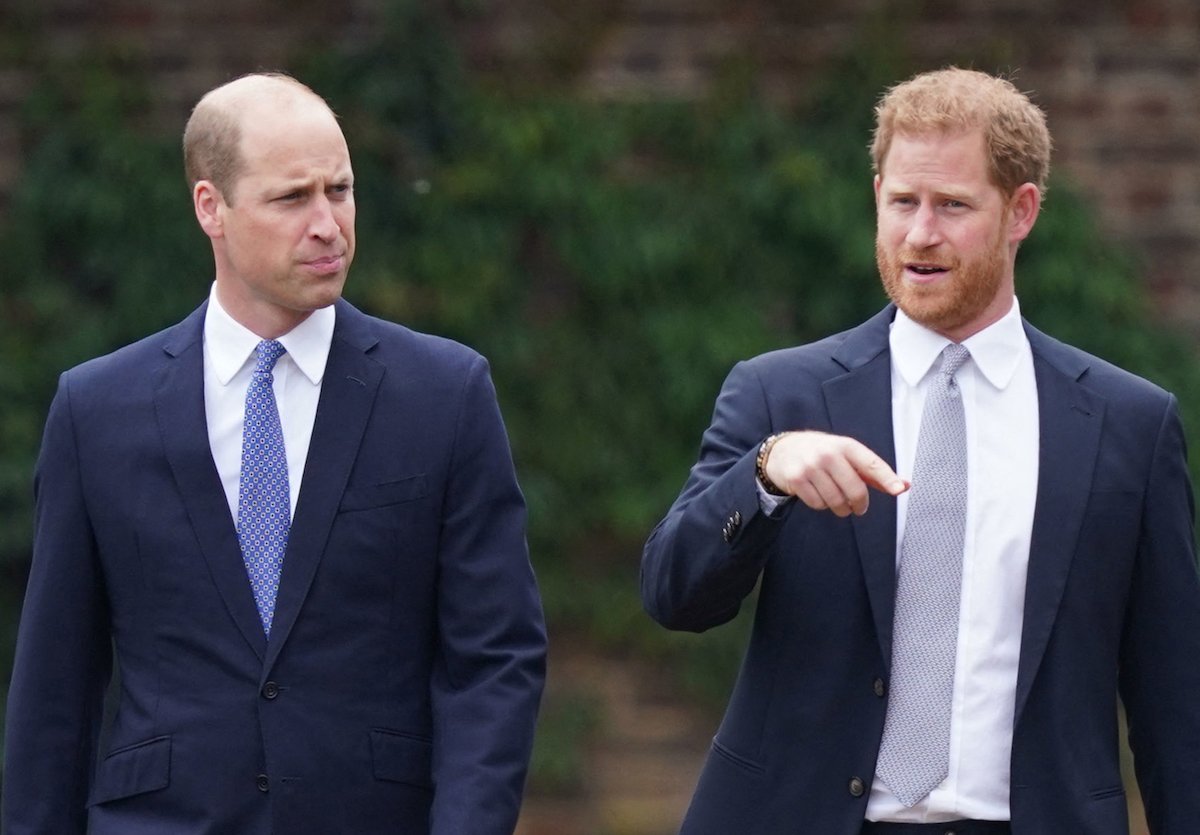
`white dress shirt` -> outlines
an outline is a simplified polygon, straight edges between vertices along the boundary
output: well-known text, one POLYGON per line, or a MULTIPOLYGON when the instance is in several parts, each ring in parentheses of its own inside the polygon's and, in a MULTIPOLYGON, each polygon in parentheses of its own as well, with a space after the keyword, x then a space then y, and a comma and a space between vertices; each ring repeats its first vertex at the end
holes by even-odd
MULTIPOLYGON (((967 518, 958 642, 952 711, 948 778, 917 805, 906 809, 879 778, 874 781, 865 817, 871 821, 939 822, 965 818, 1009 821, 1010 766, 1015 696, 1030 542, 1038 481, 1039 426, 1037 390, 1030 348, 1015 298, 1012 309, 1001 320, 964 341, 972 357, 956 375, 963 397, 967 434, 968 468, 967 518)), ((890 333, 892 368, 892 414, 898 475, 911 477, 930 369, 949 340, 919 325, 898 311, 890 333)), ((897 511, 897 561, 906 520, 907 494, 899 496, 897 511)))
MULTIPOLYGON (((238 517, 239 483, 246 393, 253 373, 255 348, 262 339, 232 318, 218 302, 214 284, 206 313, 203 345, 205 410, 210 446, 235 524, 238 517)), ((335 310, 330 306, 315 311, 291 331, 278 339, 286 350, 273 369, 273 386, 282 426, 289 473, 290 509, 294 515, 312 433, 319 396, 333 335, 335 310)))

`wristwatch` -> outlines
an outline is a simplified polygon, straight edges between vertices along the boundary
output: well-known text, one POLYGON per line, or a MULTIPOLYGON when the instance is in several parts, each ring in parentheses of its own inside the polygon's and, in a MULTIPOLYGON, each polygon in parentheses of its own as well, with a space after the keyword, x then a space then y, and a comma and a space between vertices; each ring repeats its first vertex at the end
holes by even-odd
POLYGON ((759 482, 767 493, 774 496, 785 496, 789 494, 774 484, 766 474, 765 467, 771 450, 774 445, 785 433, 777 433, 769 436, 763 441, 759 448, 756 459, 756 476, 759 482))

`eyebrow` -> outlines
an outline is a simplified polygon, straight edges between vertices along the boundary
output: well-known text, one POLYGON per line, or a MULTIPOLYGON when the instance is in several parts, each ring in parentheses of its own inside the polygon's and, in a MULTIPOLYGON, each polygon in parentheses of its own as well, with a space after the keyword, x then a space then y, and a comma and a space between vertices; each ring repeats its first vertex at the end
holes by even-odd
MULTIPOLYGON (((934 188, 929 190, 935 198, 948 199, 964 202, 973 202, 978 199, 978 195, 969 189, 953 188, 934 188)), ((903 182, 892 185, 883 185, 881 191, 888 195, 915 195, 919 190, 903 182)))
MULTIPOLYGON (((294 191, 302 191, 311 190, 316 187, 318 178, 309 177, 303 178, 288 178, 284 177, 269 185, 267 191, 288 193, 294 191)), ((353 183, 354 177, 352 171, 345 171, 337 174, 327 179, 325 184, 335 186, 353 183)))

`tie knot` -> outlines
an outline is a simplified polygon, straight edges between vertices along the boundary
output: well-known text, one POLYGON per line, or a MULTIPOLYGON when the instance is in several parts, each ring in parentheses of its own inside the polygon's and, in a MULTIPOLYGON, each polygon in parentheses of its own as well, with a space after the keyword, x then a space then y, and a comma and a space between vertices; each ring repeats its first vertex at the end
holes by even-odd
POLYGON ((969 350, 960 344, 952 343, 943 350, 941 357, 941 364, 939 373, 952 377, 970 357, 969 350))
POLYGON ((278 359, 287 351, 283 345, 275 340, 261 340, 255 348, 256 359, 255 373, 271 374, 278 359))

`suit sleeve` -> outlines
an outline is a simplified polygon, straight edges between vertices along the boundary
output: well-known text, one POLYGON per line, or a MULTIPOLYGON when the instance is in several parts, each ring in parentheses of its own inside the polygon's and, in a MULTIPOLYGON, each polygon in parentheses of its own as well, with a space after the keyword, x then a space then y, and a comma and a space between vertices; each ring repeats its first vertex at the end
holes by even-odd
POLYGON ((657 621, 670 629, 702 631, 735 618, 745 597, 752 591, 767 561, 774 552, 781 521, 793 511, 793 501, 770 517, 762 512, 756 485, 755 467, 758 445, 773 431, 761 380, 747 362, 736 364, 725 381, 715 407, 712 422, 702 438, 700 454, 678 499, 650 536, 644 548, 641 565, 641 592, 644 608, 657 621))
POLYGON ((1185 835, 1194 831, 1200 816, 1200 789, 1189 775, 1200 760, 1200 601, 1200 577, 1197 572, 1193 530, 1194 504, 1186 463, 1183 431, 1172 396, 1163 415, 1145 496, 1144 515, 1123 640, 1120 673, 1121 692, 1129 720, 1129 737, 1152 835, 1185 835))
POLYGON ((527 553, 525 504, 516 479, 506 434, 485 360, 478 358, 471 368, 463 391, 442 523, 439 559, 438 619, 440 644, 432 684, 435 795, 432 813, 432 835, 511 835, 515 827, 531 750, 535 721, 544 681, 546 637, 540 600, 527 553))
POLYGON ((102 714, 103 696, 111 671, 111 649, 107 600, 83 490, 67 374, 62 377, 50 411, 34 478, 36 508, 33 559, 19 630, 7 707, 2 831, 7 835, 67 835, 86 832, 86 803, 102 714))

